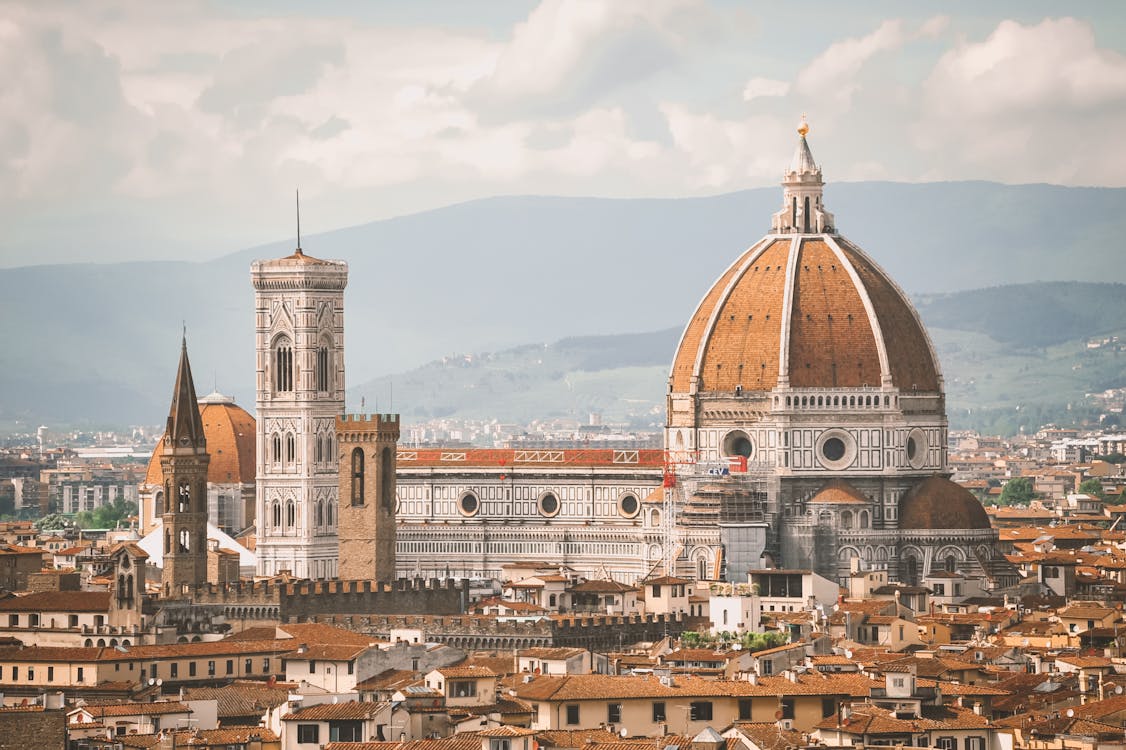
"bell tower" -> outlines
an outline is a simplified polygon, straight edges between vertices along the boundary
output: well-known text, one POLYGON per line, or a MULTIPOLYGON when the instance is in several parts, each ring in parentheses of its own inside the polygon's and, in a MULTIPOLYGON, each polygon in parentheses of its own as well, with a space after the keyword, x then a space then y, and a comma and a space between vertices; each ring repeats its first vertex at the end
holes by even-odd
POLYGON ((207 474, 210 461, 184 338, 160 461, 166 501, 163 516, 163 563, 162 582, 164 596, 176 596, 184 592, 185 588, 207 582, 207 474))
POLYGON ((256 401, 257 461, 256 516, 258 575, 271 576, 287 571, 298 578, 336 578, 338 549, 336 507, 338 494, 336 420, 344 412, 344 294, 349 270, 345 262, 316 259, 297 248, 293 254, 279 259, 254 261, 251 269, 256 305, 257 393, 256 401))

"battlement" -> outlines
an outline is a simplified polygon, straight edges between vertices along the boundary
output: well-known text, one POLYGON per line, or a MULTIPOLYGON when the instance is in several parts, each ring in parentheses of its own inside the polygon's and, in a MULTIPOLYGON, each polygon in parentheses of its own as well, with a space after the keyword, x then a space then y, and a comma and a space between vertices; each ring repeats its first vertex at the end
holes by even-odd
POLYGON ((287 621, 332 616, 351 615, 356 616, 412 612, 436 615, 450 615, 463 612, 467 604, 468 590, 466 581, 430 579, 403 579, 380 583, 370 580, 343 580, 284 582, 241 582, 226 584, 206 584, 193 588, 191 599, 198 604, 223 608, 228 619, 257 619, 261 616, 287 621))
POLYGON ((338 421, 346 423, 353 422, 368 423, 372 422, 393 423, 398 424, 400 420, 400 414, 384 413, 377 413, 375 414, 344 414, 340 416, 338 421))
POLYGON ((343 442, 364 442, 368 441, 385 442, 396 442, 400 434, 400 414, 378 413, 376 414, 346 414, 338 416, 336 420, 336 433, 343 442))
POLYGON ((363 616, 324 616, 309 618, 313 621, 336 625, 388 639, 394 630, 411 629, 421 630, 428 642, 437 642, 468 650, 571 646, 602 650, 620 647, 624 638, 628 642, 643 640, 655 641, 663 637, 708 626, 707 619, 678 614, 670 614, 569 616, 511 620, 488 615, 461 614, 457 615, 394 614, 363 616))

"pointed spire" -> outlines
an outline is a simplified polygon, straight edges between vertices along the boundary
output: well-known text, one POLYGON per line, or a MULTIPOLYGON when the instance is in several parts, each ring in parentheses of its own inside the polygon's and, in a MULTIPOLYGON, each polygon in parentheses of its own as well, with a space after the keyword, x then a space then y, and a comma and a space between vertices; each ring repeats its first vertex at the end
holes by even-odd
POLYGON ((299 189, 295 190, 296 198, 296 214, 297 236, 297 246, 294 254, 300 255, 304 253, 301 246, 300 210, 299 189))
POLYGON ((801 121, 797 129, 800 138, 788 172, 792 174, 814 174, 820 171, 814 160, 806 138, 810 129, 803 112, 801 121))
POLYGON ((783 208, 772 217, 772 231, 776 233, 818 234, 835 232, 833 215, 824 208, 822 201, 824 184, 821 169, 814 160, 806 137, 810 129, 804 114, 797 128, 799 140, 789 168, 783 178, 783 208))
POLYGON ((204 432, 186 346, 186 330, 182 339, 181 353, 167 425, 167 439, 172 446, 182 445, 203 448, 205 444, 204 432))

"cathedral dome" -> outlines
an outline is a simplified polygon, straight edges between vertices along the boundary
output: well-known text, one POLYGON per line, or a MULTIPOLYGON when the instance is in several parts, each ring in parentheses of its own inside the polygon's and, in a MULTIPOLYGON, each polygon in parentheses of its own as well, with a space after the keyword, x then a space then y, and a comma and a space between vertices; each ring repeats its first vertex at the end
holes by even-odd
MULTIPOLYGON (((255 420, 250 414, 236 404, 232 398, 216 392, 198 399, 209 458, 207 482, 213 484, 252 484, 256 481, 255 420)), ((162 438, 151 457, 148 465, 145 484, 158 485, 164 483, 160 462, 162 438)))
POLYGON ((934 475, 918 484, 900 501, 898 526, 902 530, 963 529, 968 530, 991 528, 990 520, 982 505, 972 493, 949 479, 934 475))
POLYGON ((784 208, 775 215, 773 231, 740 256, 707 292, 684 330, 670 373, 670 392, 683 394, 769 391, 777 387, 808 388, 895 387, 902 391, 941 392, 940 368, 926 332, 910 301, 885 272, 859 248, 835 232, 833 218, 822 205, 820 168, 814 163, 804 134, 808 129, 803 120, 798 150, 784 181, 784 208))

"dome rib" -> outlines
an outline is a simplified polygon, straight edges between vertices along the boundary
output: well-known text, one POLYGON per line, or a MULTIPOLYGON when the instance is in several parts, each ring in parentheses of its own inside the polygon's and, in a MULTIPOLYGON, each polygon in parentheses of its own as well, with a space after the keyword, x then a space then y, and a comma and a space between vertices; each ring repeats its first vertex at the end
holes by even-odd
POLYGON ((826 236, 825 240, 827 244, 851 278, 866 312, 874 338, 880 366, 880 385, 892 382, 886 343, 881 325, 870 295, 853 263, 849 261, 841 247, 832 236, 826 236))
POLYGON ((767 236, 755 243, 724 271, 704 296, 682 334, 670 373, 670 380, 673 392, 688 393, 691 389, 692 379, 700 373, 700 358, 714 325, 715 314, 733 282, 750 263, 770 246, 775 238, 767 236), (691 357, 686 356, 691 351, 691 357))
POLYGON ((733 392, 738 385, 753 390, 770 390, 777 383, 777 373, 773 362, 777 361, 782 319, 781 297, 776 288, 785 278, 781 269, 786 266, 782 253, 789 254, 791 243, 789 239, 770 238, 771 242, 746 260, 724 290, 713 309, 696 355, 693 371, 699 375, 699 390, 733 392))
POLYGON ((802 242, 793 284, 794 296, 792 329, 790 335, 789 377, 791 387, 843 387, 878 386, 881 380, 877 335, 863 303, 859 282, 821 237, 805 237, 802 242))
POLYGON ((938 392, 943 389, 940 368, 931 339, 916 310, 900 287, 870 257, 854 244, 841 238, 842 250, 856 270, 871 300, 875 316, 880 323, 885 345, 890 340, 895 346, 888 349, 888 370, 892 383, 905 393, 916 389, 927 392, 938 392))

